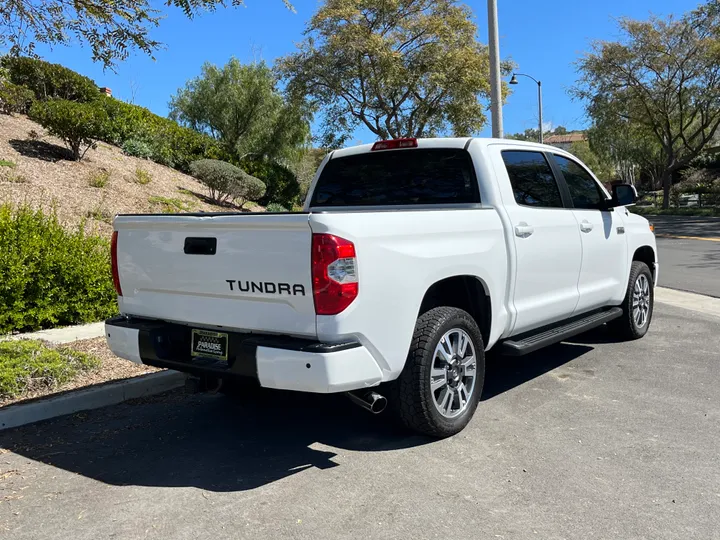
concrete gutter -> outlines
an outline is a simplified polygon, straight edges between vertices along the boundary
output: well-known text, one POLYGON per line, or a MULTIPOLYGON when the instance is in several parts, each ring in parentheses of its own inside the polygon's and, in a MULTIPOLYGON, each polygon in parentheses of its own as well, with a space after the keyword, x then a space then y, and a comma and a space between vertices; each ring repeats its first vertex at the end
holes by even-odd
POLYGON ((104 322, 99 322, 90 324, 51 329, 28 333, 17 334, 6 336, 0 336, 0 340, 5 339, 13 340, 22 339, 44 340, 54 344, 64 344, 79 340, 90 339, 104 336, 104 322))
POLYGON ((82 411, 114 405, 129 400, 162 393, 183 386, 186 378, 185 374, 169 370, 83 389, 69 391, 63 394, 46 398, 41 398, 25 403, 21 403, 0 408, 0 430, 12 428, 82 411))

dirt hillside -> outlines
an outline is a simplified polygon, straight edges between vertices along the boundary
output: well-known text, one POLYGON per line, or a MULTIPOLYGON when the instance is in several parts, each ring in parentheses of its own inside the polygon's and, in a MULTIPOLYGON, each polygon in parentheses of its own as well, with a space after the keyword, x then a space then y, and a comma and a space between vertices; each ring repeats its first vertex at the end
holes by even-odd
POLYGON ((49 210, 54 204, 62 222, 71 227, 86 219, 88 229, 107 234, 112 231, 111 221, 115 214, 122 213, 209 211, 228 210, 209 203, 206 197, 207 189, 194 178, 167 167, 145 160, 125 155, 119 148, 99 142, 96 150, 90 149, 81 162, 72 161, 62 141, 47 135, 40 125, 23 116, 0 115, 0 202, 26 203, 49 210))

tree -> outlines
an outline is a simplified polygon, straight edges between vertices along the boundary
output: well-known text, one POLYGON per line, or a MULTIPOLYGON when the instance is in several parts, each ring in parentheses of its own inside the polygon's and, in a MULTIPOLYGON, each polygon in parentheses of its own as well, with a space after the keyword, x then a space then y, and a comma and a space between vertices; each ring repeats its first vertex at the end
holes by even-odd
POLYGON ((607 126, 620 127, 639 136, 636 145, 643 149, 639 154, 652 158, 658 167, 664 194, 663 206, 667 209, 673 173, 686 166, 713 140, 720 124, 720 40, 720 10, 716 1, 679 18, 661 19, 654 17, 647 21, 622 19, 619 24, 623 39, 617 42, 596 42, 589 53, 578 62, 580 79, 574 90, 575 95, 586 101, 588 113, 594 124, 608 131, 607 126))
POLYGON ((210 159, 203 159, 190 163, 190 173, 207 186, 212 200, 221 205, 240 200, 241 209, 247 201, 258 201, 265 193, 266 189, 265 184, 257 178, 250 175, 232 164, 218 160, 210 159))
POLYGON ((292 157, 309 138, 309 111, 303 100, 287 101, 276 89, 276 76, 264 62, 243 65, 234 57, 221 69, 209 63, 203 64, 201 76, 191 80, 172 97, 170 104, 170 117, 182 124, 215 137, 230 154, 237 156, 238 161, 248 158, 282 159, 292 157))
MULTIPOLYGON (((539 142, 539 130, 534 128, 528 128, 522 133, 511 134, 506 136, 506 138, 516 140, 535 142, 539 142)), ((553 130, 548 130, 543 132, 543 136, 546 138, 553 135, 564 135, 569 133, 564 126, 558 126, 553 130)))
POLYGON ((80 161, 84 156, 88 149, 95 146, 101 135, 108 119, 107 114, 98 102, 83 103, 57 99, 36 102, 30 110, 30 117, 37 121, 52 135, 62 139, 71 151, 75 160, 80 161))
POLYGON ((590 144, 586 141, 579 141, 572 143, 569 151, 581 160, 601 181, 606 182, 613 180, 617 175, 614 165, 611 161, 603 159, 592 151, 590 144))
MULTIPOLYGON (((430 136, 448 133, 463 136, 478 132, 486 124, 485 106, 481 101, 489 96, 489 59, 487 47, 476 41, 477 28, 469 8, 450 0, 328 0, 309 22, 299 51, 280 60, 278 67, 291 93, 310 97, 317 108, 322 109, 323 146, 333 147, 343 143, 358 126, 363 126, 382 139, 410 136, 430 136)), ((505 61, 502 72, 509 73, 513 65, 505 61)))
MULTIPOLYGON (((11 55, 33 54, 37 42, 48 45, 68 45, 75 41, 88 44, 91 49, 93 60, 101 62, 107 68, 111 68, 119 61, 126 59, 132 50, 140 50, 151 56, 162 45, 149 37, 150 30, 159 25, 162 15, 160 11, 151 7, 149 0, 88 0, 71 2, 67 0, 0 0, 0 48, 9 46, 11 55)), ((189 19, 202 11, 214 11, 218 6, 225 7, 225 0, 165 0, 166 5, 180 8, 189 19)), ((243 5, 243 0, 232 0, 232 6, 243 5)), ((282 0, 289 9, 293 9, 289 0, 282 0)))

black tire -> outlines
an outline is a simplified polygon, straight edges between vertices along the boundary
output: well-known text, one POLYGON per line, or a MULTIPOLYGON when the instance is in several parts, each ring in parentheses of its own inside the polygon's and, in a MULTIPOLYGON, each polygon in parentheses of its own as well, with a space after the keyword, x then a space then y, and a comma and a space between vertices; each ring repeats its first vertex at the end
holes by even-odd
POLYGON ((635 340, 643 337, 647 332, 651 323, 654 305, 654 298, 653 279, 651 271, 644 262, 637 261, 633 261, 629 277, 626 295, 621 306, 623 310, 623 316, 612 321, 608 325, 613 333, 624 340, 635 340), (633 294, 638 281, 642 282, 643 277, 648 286, 648 294, 649 292, 646 320, 641 324, 638 323, 633 312, 633 294))
MULTIPOLYGON (((392 407, 404 425, 415 431, 428 435, 441 438, 451 436, 461 431, 470 421, 477 407, 483 388, 485 373, 484 345, 481 333, 474 319, 466 312, 460 309, 448 307, 437 307, 421 315, 417 321, 408 357, 401 375, 391 386, 390 393, 392 407), (465 409, 459 412, 463 408, 462 399, 452 397, 459 404, 457 417, 449 418, 441 414, 435 403, 435 396, 431 388, 431 371, 435 357, 436 348, 445 334, 455 329, 463 330, 469 337, 475 351, 476 365, 473 388, 466 400, 465 409)), ((442 395, 443 389, 435 391, 442 395)))

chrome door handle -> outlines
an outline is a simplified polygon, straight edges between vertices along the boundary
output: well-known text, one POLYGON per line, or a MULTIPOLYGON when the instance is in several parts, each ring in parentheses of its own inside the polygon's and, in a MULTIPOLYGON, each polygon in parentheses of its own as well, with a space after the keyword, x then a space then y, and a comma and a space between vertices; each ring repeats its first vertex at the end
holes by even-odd
POLYGON ((587 220, 583 220, 580 224, 580 227, 581 231, 587 233, 592 231, 593 229, 593 225, 589 222, 587 220))
POLYGON ((534 231, 534 228, 525 222, 521 222, 515 226, 515 235, 521 238, 526 238, 532 235, 534 231))

